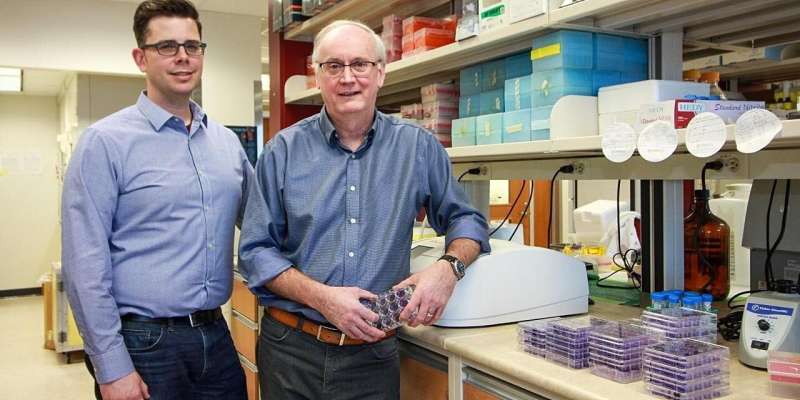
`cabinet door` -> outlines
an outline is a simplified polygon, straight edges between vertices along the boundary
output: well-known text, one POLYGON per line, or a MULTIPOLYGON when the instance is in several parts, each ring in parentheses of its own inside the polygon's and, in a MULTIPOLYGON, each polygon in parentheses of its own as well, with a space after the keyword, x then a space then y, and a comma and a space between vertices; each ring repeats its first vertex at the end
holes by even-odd
POLYGON ((463 400, 501 400, 501 398, 482 389, 466 381, 463 385, 463 400))
POLYGON ((231 304, 233 309, 242 315, 253 321, 259 321, 258 316, 258 302, 256 297, 250 291, 241 277, 237 274, 234 274, 233 287, 231 298, 231 304))
POLYGON ((237 352, 254 364, 256 363, 256 345, 258 338, 258 328, 256 324, 234 311, 231 323, 231 335, 237 352))
POLYGON ((463 371, 464 377, 463 388, 463 400, 547 400, 546 398, 504 381, 496 377, 492 376, 470 367, 465 367, 463 371))
POLYGON ((444 357, 407 342, 401 341, 400 368, 401 374, 400 381, 400 400, 415 400, 419 399, 434 400, 446 400, 448 396, 448 386, 447 363, 444 357))

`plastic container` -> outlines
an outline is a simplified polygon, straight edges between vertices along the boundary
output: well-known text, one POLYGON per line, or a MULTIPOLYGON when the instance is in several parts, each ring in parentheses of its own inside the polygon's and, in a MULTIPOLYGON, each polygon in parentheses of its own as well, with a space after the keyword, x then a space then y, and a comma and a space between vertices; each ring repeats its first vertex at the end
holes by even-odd
POLYGON ((442 102, 449 102, 457 105, 459 98, 459 92, 457 86, 452 83, 436 83, 423 86, 420 89, 422 104, 437 101, 442 102))
POLYGON ((688 309, 701 310, 702 308, 702 297, 698 296, 687 296, 683 298, 683 307, 690 308, 688 309))
POLYGON ((567 30, 561 30, 533 39, 531 56, 533 73, 560 68, 571 68, 592 69, 594 65, 594 44, 592 33, 567 30))
POLYGON ((414 38, 414 34, 409 34, 407 35, 403 35, 401 38, 401 45, 402 53, 404 54, 408 54, 412 53, 415 48, 414 38))
POLYGON ((623 71, 625 63, 622 62, 625 52, 625 38, 618 36, 603 34, 594 34, 594 47, 595 69, 599 70, 618 71, 623 71))
POLYGON ((538 131, 545 130, 549 133, 550 123, 550 117, 552 110, 553 106, 546 106, 542 107, 532 108, 531 118, 532 116, 531 129, 533 131, 538 131))
POLYGON ((476 144, 476 117, 470 117, 466 118, 454 119, 451 124, 451 142, 453 147, 472 146, 476 144))
POLYGON ((499 89, 503 89, 506 78, 505 67, 506 65, 503 59, 492 61, 481 64, 481 92, 487 92, 499 89))
POLYGON ((423 28, 414 32, 414 49, 423 47, 432 48, 437 48, 454 42, 455 38, 455 32, 448 30, 432 28, 423 28))
POLYGON ((481 65, 476 65, 461 70, 459 84, 460 92, 461 96, 479 94, 482 89, 482 69, 481 65))
POLYGON ((504 94, 505 98, 505 111, 516 111, 524 109, 530 109, 532 104, 531 99, 531 78, 530 74, 525 76, 508 79, 505 82, 504 94))
POLYGON ((493 144, 497 144, 502 143, 502 113, 494 113, 496 114, 481 115, 476 118, 476 145, 493 144))
POLYGON ((713 297, 711 294, 705 293, 701 295, 702 299, 702 310, 706 312, 711 312, 712 310, 712 305, 713 297))
POLYGON ((592 95, 593 75, 591 70, 573 69, 556 69, 533 73, 531 83, 532 87, 531 91, 532 103, 533 108, 542 107, 555 104, 558 99, 567 95, 592 95))
POLYGON ((516 111, 507 111, 503 113, 503 124, 502 141, 503 143, 526 142, 531 140, 531 109, 523 109, 516 111))
POLYGON ((422 104, 416 103, 412 103, 414 104, 401 105, 400 109, 402 117, 408 119, 412 119, 419 120, 423 118, 424 114, 422 104))
POLYGON ((589 361, 590 372, 595 375, 621 383, 631 383, 642 379, 642 372, 641 365, 637 368, 631 368, 626 371, 617 368, 590 358, 589 361))
POLYGON ((769 376, 770 388, 770 392, 773 396, 795 399, 800 398, 800 353, 769 351, 767 366, 769 376))
POLYGON ((696 190, 692 212, 684 219, 684 289, 699 292, 710 292, 715 300, 722 300, 727 297, 730 287, 729 265, 730 259, 730 230, 727 224, 711 212, 708 206, 709 192, 705 190, 696 190))
POLYGON ((459 118, 474 117, 480 115, 480 102, 481 94, 468 95, 464 95, 463 93, 459 100, 459 118))
POLYGON ((447 135, 447 141, 451 142, 450 132, 452 128, 451 119, 447 118, 424 118, 420 123, 421 126, 432 133, 440 135, 447 135))
POLYGON ((668 294, 664 292, 658 291, 660 292, 655 292, 651 293, 651 308, 656 310, 660 310, 669 307, 668 300, 668 294))
POLYGON ((532 64, 529 50, 524 52, 507 57, 504 59, 505 69, 505 76, 506 80, 519 77, 528 76, 532 73, 532 64))
POLYGON ((458 105, 451 101, 432 101, 430 102, 422 103, 423 114, 423 118, 440 119, 446 119, 451 120, 458 117, 458 105))
POLYGON ((480 95, 480 114, 482 115, 486 114, 501 113, 505 111, 505 99, 504 88, 502 87, 499 89, 482 92, 480 95))
POLYGON ((424 28, 445 29, 445 24, 441 19, 424 17, 418 16, 411 16, 403 19, 402 24, 402 29, 403 35, 412 35, 416 32, 424 28))
POLYGON ((620 84, 625 82, 623 78, 623 73, 618 71, 594 70, 592 77, 592 94, 595 95, 598 93, 599 89, 603 87, 615 85, 620 84))
POLYGON ((382 35, 393 36, 402 36, 402 18, 394 14, 390 14, 383 17, 382 24, 382 35))

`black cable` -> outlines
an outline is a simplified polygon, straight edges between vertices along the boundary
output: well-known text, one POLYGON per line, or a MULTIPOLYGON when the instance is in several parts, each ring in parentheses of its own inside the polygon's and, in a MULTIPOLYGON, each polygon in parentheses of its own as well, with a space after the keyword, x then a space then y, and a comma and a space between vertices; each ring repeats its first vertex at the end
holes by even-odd
MULTIPOLYGON (((527 181, 523 181, 523 184, 520 190, 514 200, 506 215, 499 225, 489 234, 489 238, 493 235, 503 226, 505 222, 507 222, 521 195, 525 188, 527 181)), ((531 190, 532 192, 532 187, 531 190)))
POLYGON ((597 280, 597 287, 612 288, 637 289, 641 290, 641 279, 636 273, 634 268, 639 260, 639 254, 637 250, 633 249, 629 249, 624 252, 622 251, 621 242, 620 200, 621 179, 617 182, 616 205, 616 214, 618 251, 612 257, 612 262, 619 268, 610 274, 597 280), (604 281, 622 270, 627 271, 628 279, 632 281, 633 286, 627 287, 612 285, 602 285, 601 282, 604 281), (621 261, 617 261, 617 257, 621 257, 621 261), (632 261, 628 260, 632 257, 632 261))
MULTIPOLYGON (((509 238, 509 241, 513 240, 513 238, 515 235, 520 226, 521 225, 522 225, 527 213, 532 199, 532 195, 533 191, 531 187, 531 189, 529 192, 529 197, 527 203, 520 219, 520 220, 509 238)), ((524 182, 523 184, 523 189, 524 187, 524 182)), ((532 184, 531 182, 531 186, 532 188, 532 184)))
MULTIPOLYGON (((767 288, 770 290, 774 290, 775 281, 774 277, 774 273, 772 269, 772 257, 778 246, 782 240, 785 232, 786 222, 788 211, 791 186, 791 180, 786 180, 784 199, 784 205, 780 228, 778 236, 775 242, 772 246, 769 246, 769 241, 767 241, 767 254, 765 265, 768 273, 767 288)), ((772 197, 777 181, 777 179, 773 183, 773 192, 771 192, 770 205, 770 212, 771 210, 772 197)), ((767 240, 769 239, 769 231, 767 231, 767 240)), ((769 221, 769 213, 768 215, 767 221, 769 221)))
POLYGON ((769 255, 769 251, 771 246, 769 245, 770 241, 769 236, 770 232, 770 228, 771 212, 774 195, 777 184, 777 179, 774 179, 772 185, 768 205, 767 211, 766 222, 766 231, 765 248, 767 252, 767 256, 765 259, 764 269, 765 271, 765 279, 767 284, 767 288, 771 290, 772 282, 772 270, 770 264, 771 261, 769 255))
POLYGON ((457 182, 461 182, 464 176, 468 175, 466 174, 479 175, 481 171, 482 170, 478 167, 474 167, 476 168, 471 168, 465 171, 458 177, 457 182))

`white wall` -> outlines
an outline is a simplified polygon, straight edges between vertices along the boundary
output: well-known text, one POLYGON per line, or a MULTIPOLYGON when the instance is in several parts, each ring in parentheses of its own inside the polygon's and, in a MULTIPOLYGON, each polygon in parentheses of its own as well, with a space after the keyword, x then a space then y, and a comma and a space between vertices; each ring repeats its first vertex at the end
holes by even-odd
POLYGON ((4 162, 0 174, 0 290, 36 287, 38 278, 50 269, 50 262, 60 259, 60 242, 58 222, 58 188, 55 170, 58 149, 55 138, 59 131, 59 114, 56 97, 38 96, 0 95, 0 158, 9 155, 18 160, 27 156, 38 156, 38 162, 30 163, 20 171, 4 162))
MULTIPOLYGON (((101 0, 1 0, 0 8, 0 66, 62 70, 107 74, 139 74, 130 54, 135 42, 132 30, 132 21, 136 3, 101 0)), ((204 29, 203 38, 209 45, 203 82, 203 106, 212 117, 224 124, 239 125, 254 125, 253 82, 260 79, 260 22, 258 17, 210 12, 201 12, 200 18, 204 29)))

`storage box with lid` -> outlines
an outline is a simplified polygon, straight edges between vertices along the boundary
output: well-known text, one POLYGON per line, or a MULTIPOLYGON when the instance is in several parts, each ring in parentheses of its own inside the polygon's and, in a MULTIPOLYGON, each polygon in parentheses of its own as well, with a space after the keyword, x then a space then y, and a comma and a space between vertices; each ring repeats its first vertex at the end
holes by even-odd
POLYGON ((505 98, 505 111, 516 111, 532 107, 531 97, 531 78, 530 74, 525 76, 505 80, 505 90, 504 94, 505 98))
POLYGON ((592 33, 567 30, 561 30, 533 39, 532 60, 532 72, 536 72, 562 68, 569 68, 592 69, 594 65, 594 45, 592 33))
POLYGON ((532 64, 530 56, 530 50, 504 58, 505 68, 505 78, 506 80, 519 77, 528 76, 532 73, 532 64))
POLYGON ((483 97, 479 94, 467 95, 462 95, 459 100, 459 118, 472 117, 480 115, 481 97, 483 97))
POLYGON ((462 96, 467 95, 479 94, 482 90, 482 65, 475 65, 461 70, 460 73, 459 89, 462 96))
POLYGON ((480 115, 496 113, 501 113, 505 111, 505 107, 504 102, 505 98, 504 91, 505 93, 503 86, 499 89, 480 93, 480 115))
POLYGON ((531 95, 533 108, 542 107, 555 104, 558 99, 567 95, 592 95, 593 75, 593 71, 588 69, 568 69, 564 68, 537 72, 533 73, 531 81, 532 85, 531 95))
POLYGON ((550 138, 550 116, 554 105, 548 105, 548 106, 532 108, 531 115, 532 120, 531 125, 531 140, 546 140, 550 138))
POLYGON ((467 118, 461 118, 452 120, 451 138, 453 147, 471 146, 476 144, 476 121, 477 117, 469 117, 467 118))
POLYGON ((526 142, 531 140, 531 108, 514 111, 508 111, 503 113, 503 122, 502 141, 503 143, 526 142))
POLYGON ((503 88, 506 77, 505 68, 506 65, 504 59, 497 60, 488 62, 481 64, 481 91, 485 92, 503 88))
POLYGON ((502 143, 502 127, 503 113, 494 113, 496 114, 481 115, 476 118, 476 145, 493 144, 497 144, 502 143))

